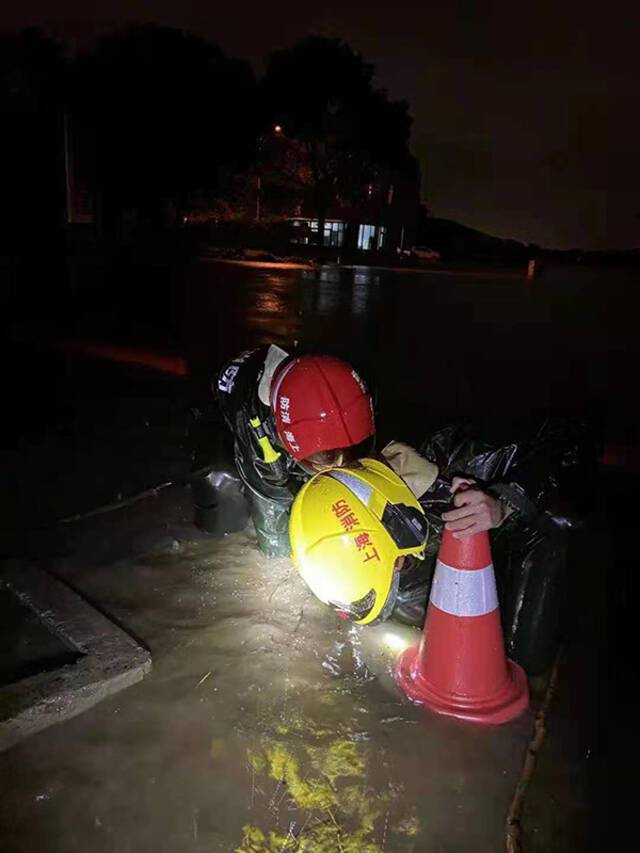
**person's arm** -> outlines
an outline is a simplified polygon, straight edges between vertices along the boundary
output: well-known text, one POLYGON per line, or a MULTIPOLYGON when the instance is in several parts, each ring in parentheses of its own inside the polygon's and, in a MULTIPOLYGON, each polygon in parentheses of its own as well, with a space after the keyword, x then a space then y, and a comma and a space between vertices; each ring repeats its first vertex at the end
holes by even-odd
POLYGON ((419 499, 432 487, 438 476, 438 469, 436 465, 428 460, 409 445, 401 442, 391 441, 379 452, 375 454, 376 458, 388 465, 397 475, 401 477, 412 492, 419 499))
MULTIPOLYGON (((475 486, 475 481, 467 478, 454 477, 450 486, 447 480, 440 481, 439 493, 444 497, 443 490, 450 490, 453 495, 454 510, 443 513, 442 518, 447 523, 446 528, 455 531, 456 538, 463 538, 479 531, 492 529, 501 525, 513 511, 509 506, 475 486)), ((403 443, 392 441, 379 453, 379 458, 393 469, 406 483, 417 498, 426 498, 438 479, 439 473, 436 465, 426 459, 409 446, 403 443)))
POLYGON ((423 450, 426 456, 437 462, 443 475, 454 482, 454 508, 443 515, 445 522, 455 525, 455 533, 467 528, 474 532, 499 526, 511 515, 530 523, 547 507, 551 496, 568 474, 579 468, 592 442, 588 425, 578 421, 550 417, 539 424, 537 429, 519 437, 511 443, 494 446, 475 439, 470 429, 451 427, 444 429, 431 438, 423 450), (476 485, 472 495, 460 494, 459 485, 466 479, 476 485))
POLYGON ((445 523, 445 528, 453 532, 454 538, 463 539, 480 532, 486 531, 500 527, 514 511, 509 505, 479 488, 474 480, 454 476, 451 488, 453 495, 454 509, 442 514, 442 518, 445 523))

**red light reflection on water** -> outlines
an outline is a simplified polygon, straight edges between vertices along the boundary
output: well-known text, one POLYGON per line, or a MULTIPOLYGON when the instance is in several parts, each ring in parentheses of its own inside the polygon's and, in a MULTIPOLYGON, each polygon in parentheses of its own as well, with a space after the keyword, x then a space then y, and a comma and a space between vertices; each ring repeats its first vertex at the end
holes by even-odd
POLYGON ((186 376, 188 372, 186 361, 180 357, 164 355, 150 351, 115 345, 107 345, 73 342, 68 342, 66 348, 74 350, 83 354, 133 366, 145 367, 176 376, 186 376))

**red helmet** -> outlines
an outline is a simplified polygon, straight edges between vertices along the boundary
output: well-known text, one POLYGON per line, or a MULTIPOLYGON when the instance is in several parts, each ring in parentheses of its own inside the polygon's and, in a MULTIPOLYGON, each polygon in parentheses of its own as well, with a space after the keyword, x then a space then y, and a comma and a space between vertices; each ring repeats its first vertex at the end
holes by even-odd
POLYGON ((299 462, 318 452, 354 446, 371 436, 375 430, 371 398, 363 381, 349 364, 335 357, 323 355, 311 356, 298 357, 284 363, 274 376, 271 389, 271 408, 280 440, 289 453, 299 462))

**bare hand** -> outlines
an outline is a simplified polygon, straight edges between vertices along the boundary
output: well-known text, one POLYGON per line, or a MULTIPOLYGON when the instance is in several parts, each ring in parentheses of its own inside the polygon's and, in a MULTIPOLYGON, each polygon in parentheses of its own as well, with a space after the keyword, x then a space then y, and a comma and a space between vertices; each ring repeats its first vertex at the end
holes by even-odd
POLYGON ((499 527, 511 513, 511 509, 496 499, 475 487, 475 481, 458 477, 454 477, 451 490, 454 494, 453 502, 456 509, 442 514, 446 530, 454 531, 454 538, 463 539, 480 532, 485 531, 499 527))

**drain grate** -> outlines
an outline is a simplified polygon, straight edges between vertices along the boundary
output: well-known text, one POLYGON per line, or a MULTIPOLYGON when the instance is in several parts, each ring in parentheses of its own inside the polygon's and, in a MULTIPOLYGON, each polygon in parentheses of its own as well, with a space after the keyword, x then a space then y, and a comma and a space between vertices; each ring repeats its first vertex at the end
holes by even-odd
POLYGON ((0 630, 4 634, 0 656, 0 750, 8 748, 30 734, 83 712, 104 698, 141 680, 151 667, 151 654, 123 630, 58 579, 44 571, 28 564, 12 563, 5 566, 0 576, 0 630))

